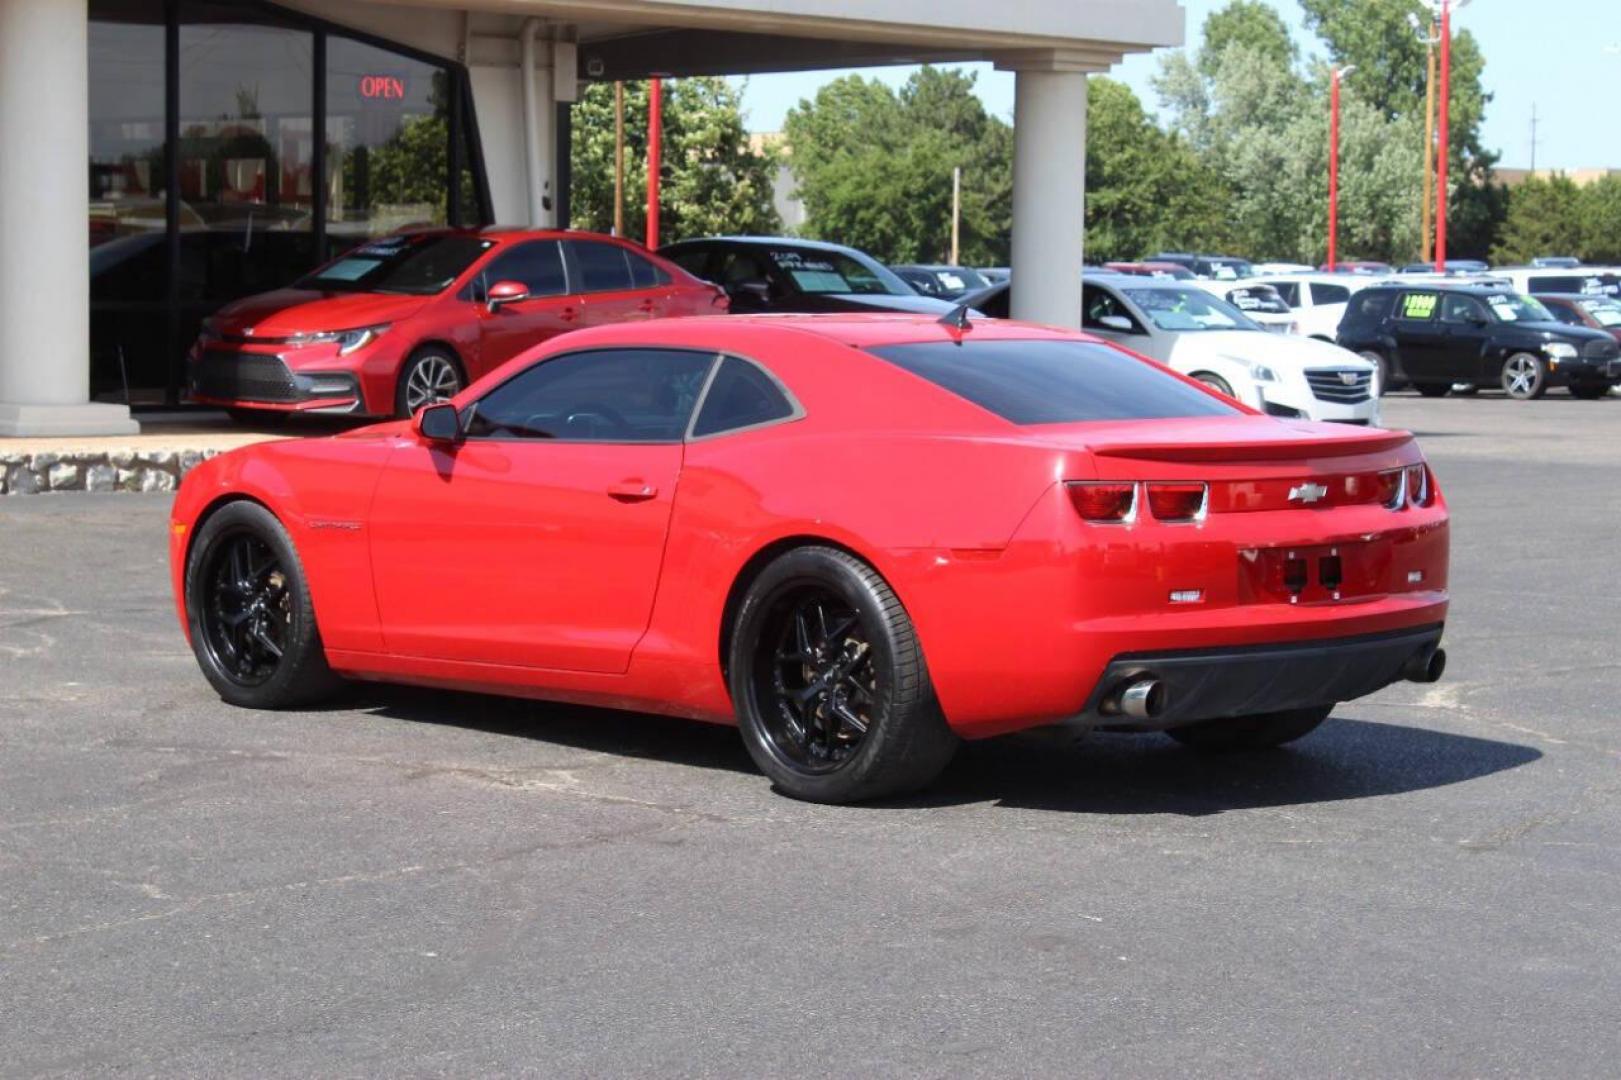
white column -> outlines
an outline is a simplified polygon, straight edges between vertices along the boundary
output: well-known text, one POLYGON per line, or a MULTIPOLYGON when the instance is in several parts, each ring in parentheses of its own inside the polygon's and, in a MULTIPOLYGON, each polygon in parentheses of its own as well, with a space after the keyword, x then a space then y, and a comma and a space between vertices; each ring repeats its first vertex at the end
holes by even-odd
POLYGON ((1079 329, 1081 314, 1081 269, 1083 256, 1087 71, 1098 69, 1095 60, 1045 53, 1008 58, 998 65, 1015 70, 1015 88, 1011 314, 1015 318, 1079 329))
POLYGON ((0 435, 123 434, 138 431, 125 406, 89 405, 88 140, 88 33, 86 0, 0 0, 0 435))

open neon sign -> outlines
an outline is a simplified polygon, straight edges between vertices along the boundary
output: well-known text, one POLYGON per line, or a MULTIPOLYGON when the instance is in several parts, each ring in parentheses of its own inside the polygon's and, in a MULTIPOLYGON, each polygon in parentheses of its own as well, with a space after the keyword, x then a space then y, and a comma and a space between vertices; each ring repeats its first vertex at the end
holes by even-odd
POLYGON ((363 75, 359 81, 359 93, 362 98, 374 100, 403 100, 406 95, 406 83, 403 77, 384 75, 363 75))

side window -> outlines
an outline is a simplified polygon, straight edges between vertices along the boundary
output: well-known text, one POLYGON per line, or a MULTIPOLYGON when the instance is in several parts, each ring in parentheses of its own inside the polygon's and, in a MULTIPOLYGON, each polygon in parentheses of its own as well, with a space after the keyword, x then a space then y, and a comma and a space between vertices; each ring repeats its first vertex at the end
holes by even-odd
POLYGON ((1094 286, 1083 286, 1083 328, 1120 331, 1126 328, 1118 325, 1112 326, 1104 322, 1104 318, 1123 319, 1130 324, 1130 333, 1142 333, 1141 327, 1124 306, 1114 295, 1094 286))
POLYGON ((570 241, 571 246, 580 274, 579 292, 596 292, 628 289, 632 287, 632 279, 626 251, 617 245, 590 241, 570 241))
POLYGON ((684 250, 668 257, 684 270, 702 279, 708 279, 708 266, 710 255, 710 248, 697 248, 684 250))
POLYGON ((654 349, 607 349, 564 354, 538 363, 496 387, 471 407, 466 424, 468 438, 529 439, 622 443, 681 441, 714 358, 711 353, 654 349))
POLYGON ((629 265, 632 284, 634 288, 647 288, 670 283, 668 274, 651 261, 634 252, 624 250, 624 255, 629 265))
POLYGON ((775 381, 753 363, 732 357, 724 359, 712 382, 693 430, 694 438, 753 426, 793 417, 795 409, 775 381))
POLYGON ((1403 294, 1398 307, 1398 317, 1407 320, 1427 321, 1434 318, 1439 301, 1439 295, 1435 293, 1418 293, 1411 292, 1403 294))
POLYGON ((1347 302, 1351 295, 1351 290, 1343 285, 1321 283, 1314 283, 1310 287, 1314 303, 1320 305, 1347 302))
POLYGON ((1485 307, 1473 297, 1456 294, 1447 294, 1443 299, 1441 307, 1441 318, 1444 323, 1465 324, 1487 319, 1485 307))
POLYGON ((522 243, 496 255, 479 274, 475 286, 473 299, 482 302, 489 287, 497 282, 511 280, 524 283, 532 297, 561 295, 567 292, 567 282, 560 246, 556 241, 532 241, 522 243))
POLYGON ((1560 322, 1572 325, 1584 325, 1581 316, 1572 308, 1564 304, 1543 301, 1544 305, 1555 317, 1560 322))
POLYGON ((720 256, 716 280, 718 284, 728 288, 747 282, 768 282, 770 278, 764 260, 755 253, 747 250, 724 250, 720 256))
POLYGON ((1283 300, 1291 309, 1300 307, 1301 302, 1301 284, 1297 282, 1276 282, 1273 286, 1283 300))

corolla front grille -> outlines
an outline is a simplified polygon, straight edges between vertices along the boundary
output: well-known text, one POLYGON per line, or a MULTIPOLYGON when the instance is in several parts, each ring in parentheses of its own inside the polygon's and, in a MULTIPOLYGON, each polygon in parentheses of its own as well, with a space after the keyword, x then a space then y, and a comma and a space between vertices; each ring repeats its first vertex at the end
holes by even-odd
POLYGON ((291 373, 279 357, 273 355, 216 351, 204 351, 192 370, 193 393, 199 397, 266 402, 294 402, 302 399, 302 395, 291 373))
POLYGON ((1371 396, 1372 373, 1367 371, 1335 370, 1308 370, 1305 376, 1314 396, 1319 400, 1341 404, 1352 404, 1367 401, 1371 396))
POLYGON ((1582 354, 1585 358, 1601 360, 1613 358, 1621 354, 1621 346, 1613 339, 1588 341, 1583 347, 1582 354))

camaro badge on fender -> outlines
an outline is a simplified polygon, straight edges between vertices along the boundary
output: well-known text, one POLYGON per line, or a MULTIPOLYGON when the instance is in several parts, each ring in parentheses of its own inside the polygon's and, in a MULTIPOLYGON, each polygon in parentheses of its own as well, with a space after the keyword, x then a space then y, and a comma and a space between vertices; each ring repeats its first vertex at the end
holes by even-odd
POLYGON ((1304 483, 1291 488, 1288 494, 1288 501, 1310 504, 1323 499, 1328 493, 1327 487, 1321 484, 1309 483, 1304 483))

